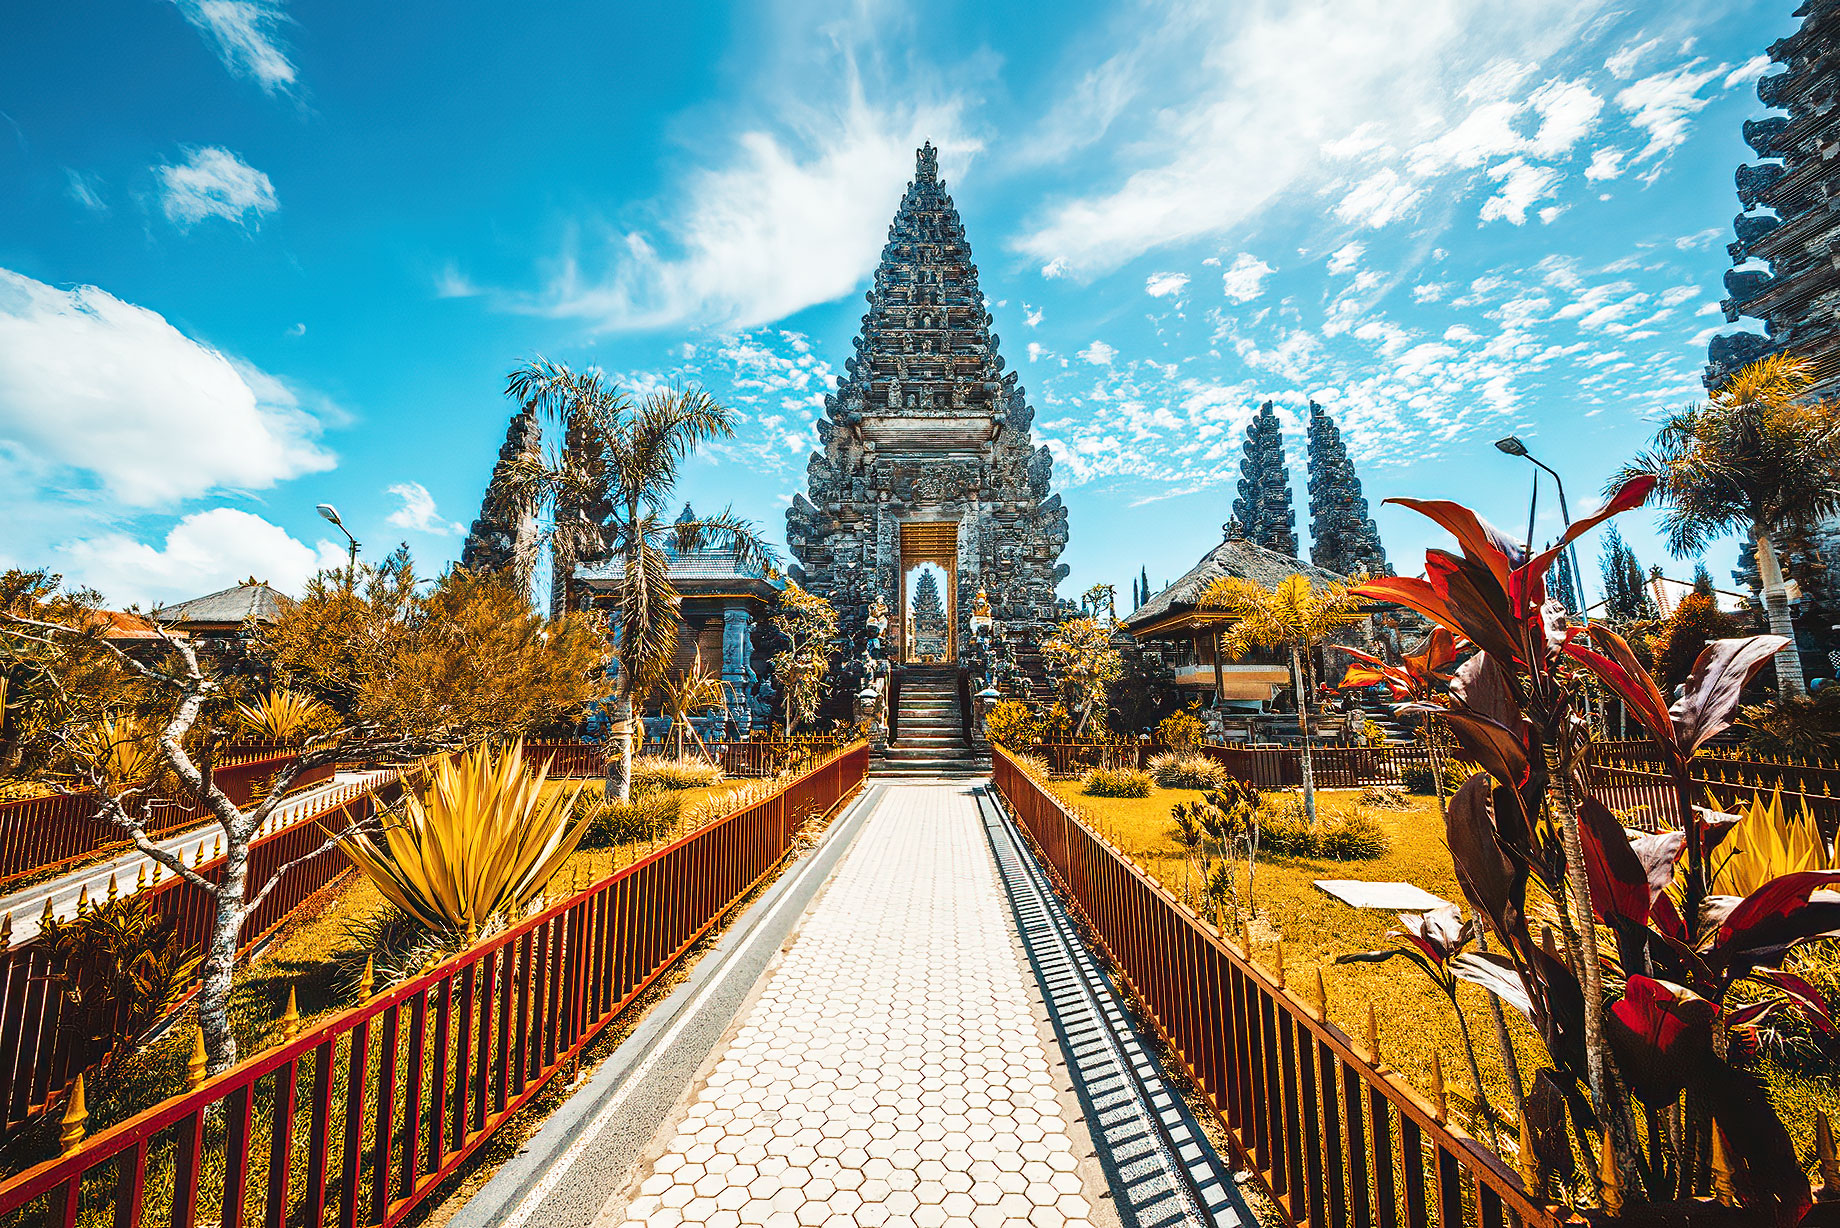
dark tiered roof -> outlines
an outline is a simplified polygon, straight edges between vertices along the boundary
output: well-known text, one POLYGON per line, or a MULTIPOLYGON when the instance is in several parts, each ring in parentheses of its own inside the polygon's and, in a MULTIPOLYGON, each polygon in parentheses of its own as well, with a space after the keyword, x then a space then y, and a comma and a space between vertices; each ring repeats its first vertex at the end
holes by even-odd
POLYGON ((1313 399, 1309 404, 1308 443, 1308 487, 1311 524, 1311 561, 1320 567, 1346 575, 1363 572, 1377 576, 1389 572, 1376 524, 1369 516, 1363 490, 1336 423, 1313 399))
POLYGON ((1226 537, 1172 584, 1147 599, 1142 606, 1120 622, 1131 634, 1141 636, 1173 626, 1186 625, 1191 617, 1219 617, 1200 613, 1197 603, 1202 592, 1216 580, 1231 576, 1250 580, 1271 589, 1292 574, 1302 574, 1318 585, 1342 581, 1345 577, 1235 535, 1236 527, 1229 525, 1226 537))
POLYGON ((1233 503, 1233 516, 1241 523, 1247 539, 1281 555, 1296 555, 1298 547, 1291 490, 1280 425, 1273 409, 1273 403, 1268 399, 1248 426, 1243 446, 1238 498, 1233 503))
POLYGON ((293 600, 264 582, 252 580, 226 589, 154 610, 154 617, 161 623, 178 626, 182 629, 232 627, 251 621, 265 623, 275 621, 293 605, 293 600))

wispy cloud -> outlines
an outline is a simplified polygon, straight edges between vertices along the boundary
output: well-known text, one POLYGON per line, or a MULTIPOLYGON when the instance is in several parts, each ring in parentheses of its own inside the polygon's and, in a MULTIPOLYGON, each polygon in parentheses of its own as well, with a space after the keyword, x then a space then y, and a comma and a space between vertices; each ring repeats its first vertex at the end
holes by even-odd
POLYGON ((104 213, 109 212, 109 206, 100 193, 104 183, 99 176, 85 173, 66 167, 66 196, 89 212, 104 213))
POLYGON ((154 168, 161 190, 161 206, 168 220, 183 230, 209 217, 219 217, 246 227, 279 208, 278 199, 269 177, 226 149, 219 147, 188 148, 181 163, 160 165, 154 168))
POLYGON ((388 486, 386 493, 400 499, 400 505, 386 518, 389 524, 412 531, 439 536, 454 536, 464 531, 464 525, 446 520, 439 515, 435 499, 425 486, 418 482, 408 481, 388 486))
POLYGON ((1190 282, 1188 274, 1176 272, 1160 272, 1151 274, 1146 278, 1145 289, 1150 296, 1160 298, 1180 295, 1190 282))
POLYGON ((1264 280, 1276 271, 1270 264, 1248 253, 1239 253, 1232 264, 1223 271, 1223 292, 1228 299, 1238 303, 1247 303, 1257 298, 1264 292, 1264 280))
POLYGON ((278 33, 289 20, 281 5, 270 0, 173 0, 185 18, 207 38, 231 74, 250 79, 271 95, 288 93, 297 85, 297 72, 278 33))

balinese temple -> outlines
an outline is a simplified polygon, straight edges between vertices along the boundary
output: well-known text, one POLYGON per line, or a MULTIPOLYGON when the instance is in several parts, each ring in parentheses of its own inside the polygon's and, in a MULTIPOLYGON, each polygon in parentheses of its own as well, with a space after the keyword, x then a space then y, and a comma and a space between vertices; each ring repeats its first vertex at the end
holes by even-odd
POLYGON ((1361 484, 1336 423, 1318 403, 1309 401, 1308 446, 1308 486, 1311 535, 1311 563, 1328 571, 1350 576, 1360 573, 1375 575, 1390 574, 1375 522, 1370 517, 1361 484))
MULTIPOLYGON (((998 631, 1011 639, 1024 672, 1037 671, 1032 646, 1057 618, 1055 587, 1069 570, 1058 561, 1068 539, 1066 509, 1051 488, 1051 454, 1031 441, 1033 411, 1014 371, 1006 371, 960 217, 939 176, 936 150, 929 143, 918 151, 915 174, 893 219, 854 347, 817 428, 821 447, 808 459, 808 495, 796 495, 787 515, 787 540, 796 564, 789 571, 802 586, 829 599, 839 616, 841 640, 851 654, 863 651, 867 615, 874 602, 905 613, 924 562, 943 570, 944 660, 956 660, 966 640, 974 595, 985 589, 998 631)), ((896 662, 918 660, 904 617, 891 620, 888 654, 896 662)))
POLYGON ((1232 505, 1232 514, 1242 527, 1247 539, 1279 555, 1296 556, 1298 549, 1293 502, 1280 425, 1273 409, 1273 402, 1265 401, 1248 427, 1242 446, 1241 478, 1238 484, 1239 495, 1232 505))
MULTIPOLYGON (((753 728, 767 725, 771 711, 768 620, 777 608, 784 580, 740 565, 732 551, 724 548, 673 542, 667 544, 668 577, 682 598, 679 614, 683 624, 671 672, 682 675, 696 666, 720 676, 728 691, 727 729, 711 732, 745 738, 753 728)), ((579 565, 575 571, 579 599, 589 605, 610 600, 619 588, 625 571, 620 559, 579 565)), ((696 519, 688 503, 677 520, 680 524, 696 519)))
POLYGON ((540 445, 541 429, 533 412, 526 407, 513 415, 482 501, 479 515, 472 524, 461 554, 461 565, 469 570, 499 572, 513 569, 521 553, 527 557, 536 532, 535 521, 509 511, 507 493, 512 465, 521 458, 535 455, 540 445))
MULTIPOLYGON (((1715 389, 1741 365, 1784 350, 1812 361, 1816 381, 1812 394, 1829 398, 1840 393, 1840 271, 1833 254, 1840 249, 1840 176, 1834 175, 1834 150, 1840 146, 1840 0, 1809 0, 1796 10, 1802 27, 1768 47, 1769 57, 1783 69, 1759 78, 1755 91, 1768 113, 1745 121, 1742 135, 1757 157, 1736 169, 1735 180, 1741 211, 1733 220, 1735 240, 1727 246, 1734 265, 1725 272, 1722 308, 1727 322, 1745 322, 1745 329, 1711 338, 1705 383, 1715 389)), ((1831 676, 1834 670, 1823 650, 1833 639, 1835 580, 1840 570, 1840 521, 1827 521, 1803 543, 1791 543, 1783 554, 1784 570, 1802 586, 1795 613, 1806 677, 1831 676)), ((1748 533, 1733 578, 1754 593, 1760 587, 1748 533)))
POLYGON ((1735 241, 1728 247, 1734 265, 1723 277, 1727 295, 1721 304, 1727 321, 1761 320, 1764 332, 1741 331, 1711 339, 1706 384, 1716 388, 1734 369, 1769 353, 1787 349, 1814 362, 1822 395, 1840 388, 1840 274, 1830 256, 1840 238, 1840 187, 1832 173, 1832 151, 1840 140, 1840 108, 1835 107, 1840 85, 1840 0, 1810 0, 1795 12, 1804 19, 1801 29, 1768 47, 1769 57, 1787 70, 1760 77, 1756 87, 1759 100, 1774 113, 1745 121, 1743 135, 1757 159, 1736 169, 1736 187, 1742 210, 1734 220, 1735 241))

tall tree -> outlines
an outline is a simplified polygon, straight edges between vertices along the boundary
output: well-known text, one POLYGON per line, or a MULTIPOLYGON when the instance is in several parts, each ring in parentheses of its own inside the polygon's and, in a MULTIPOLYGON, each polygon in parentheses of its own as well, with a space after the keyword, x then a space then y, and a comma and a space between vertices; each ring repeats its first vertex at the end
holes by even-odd
POLYGON ((300 772, 342 758, 400 763, 495 736, 520 735, 573 717, 597 691, 608 657, 599 620, 581 614, 547 621, 532 610, 525 594, 504 578, 451 571, 429 590, 419 588, 406 555, 399 551, 380 564, 318 577, 275 624, 258 632, 251 652, 283 682, 319 700, 337 716, 297 742, 295 757, 278 771, 260 800, 238 806, 214 783, 211 766, 216 747, 235 736, 245 716, 232 700, 242 683, 240 664, 211 646, 161 628, 158 654, 131 654, 103 638, 93 594, 59 593, 53 576, 16 590, 0 615, 0 652, 8 666, 25 664, 37 701, 64 714, 45 766, 63 788, 95 797, 98 820, 114 825, 146 856, 198 889, 213 903, 198 994, 199 1024, 212 1073, 234 1065, 238 1051, 227 1013, 243 923, 291 869, 347 838, 337 834, 279 870, 250 894, 250 847, 300 772), (204 875, 150 836, 144 798, 160 775, 169 776, 219 827, 225 859, 221 875, 204 875))
POLYGON ((1663 521, 1670 549, 1677 557, 1700 552, 1710 541, 1747 530, 1754 532, 1763 603, 1772 632, 1790 641, 1775 659, 1780 691, 1794 697, 1806 690, 1779 555, 1788 540, 1840 511, 1840 406, 1831 400, 1809 398, 1815 375, 1809 361, 1786 353, 1772 355, 1741 368, 1705 402, 1665 417, 1648 450, 1634 458, 1610 484, 1614 487, 1634 475, 1651 474, 1659 479, 1651 498, 1667 506, 1663 521))
POLYGON ((674 657, 678 640, 680 596, 669 579, 669 546, 727 548, 738 568, 765 570, 775 562, 772 551, 747 522, 728 512, 673 522, 665 516, 682 464, 702 442, 733 437, 735 415, 702 390, 661 389, 636 403, 597 369, 578 371, 539 356, 510 373, 505 391, 513 400, 560 425, 566 445, 554 454, 516 457, 505 489, 509 503, 547 516, 556 567, 571 570, 578 559, 607 559, 619 575, 610 604, 618 669, 614 684, 613 720, 621 754, 609 757, 607 791, 623 801, 629 799, 635 711, 662 681, 674 657))
POLYGON ((1050 675, 1069 713, 1078 716, 1073 735, 1083 734, 1094 714, 1098 714, 1103 725, 1108 686, 1119 678, 1123 670, 1122 654, 1111 642, 1111 630, 1087 615, 1062 621, 1040 647, 1050 675))
POLYGON ((1629 622, 1656 618, 1658 614, 1647 587, 1640 562, 1614 526, 1605 531, 1601 563, 1605 595, 1604 610, 1606 617, 1619 622, 1629 622))
POLYGON ((1316 810, 1309 709, 1312 698, 1304 662, 1308 654, 1340 629, 1361 621, 1365 616, 1358 612, 1359 600, 1342 584, 1328 584, 1318 593, 1305 575, 1293 573, 1271 590, 1244 578, 1228 576, 1215 580, 1200 594, 1197 605, 1202 609, 1224 611, 1234 619, 1221 647, 1226 655, 1237 658, 1258 647, 1288 651, 1303 743, 1301 752, 1304 799, 1307 817, 1314 823, 1316 810))
POLYGON ((782 694, 788 735, 817 718, 838 628, 838 616, 829 601, 789 580, 780 597, 779 608, 771 623, 787 645, 771 659, 770 667, 782 694))

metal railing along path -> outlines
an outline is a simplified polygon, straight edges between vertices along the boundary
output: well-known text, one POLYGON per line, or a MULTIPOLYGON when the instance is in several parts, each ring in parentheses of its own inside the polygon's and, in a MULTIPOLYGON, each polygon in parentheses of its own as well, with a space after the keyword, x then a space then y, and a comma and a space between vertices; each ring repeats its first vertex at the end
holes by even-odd
POLYGON ((859 785, 868 767, 867 747, 858 744, 833 756, 767 797, 701 828, 432 969, 92 1138, 0 1186, 0 1223, 75 1225, 267 1226, 394 1225, 403 1219, 580 1053, 672 964, 778 866, 807 817, 827 812, 859 785))
POLYGON ((1259 967, 1086 825, 999 750, 992 779, 1062 895, 1081 916, 1153 1024, 1225 1127, 1243 1166, 1254 1174, 1291 1224, 1403 1228, 1502 1228, 1511 1221, 1532 1228, 1554 1228, 1559 1220, 1492 1151, 1460 1129, 1323 1015, 1259 967))

